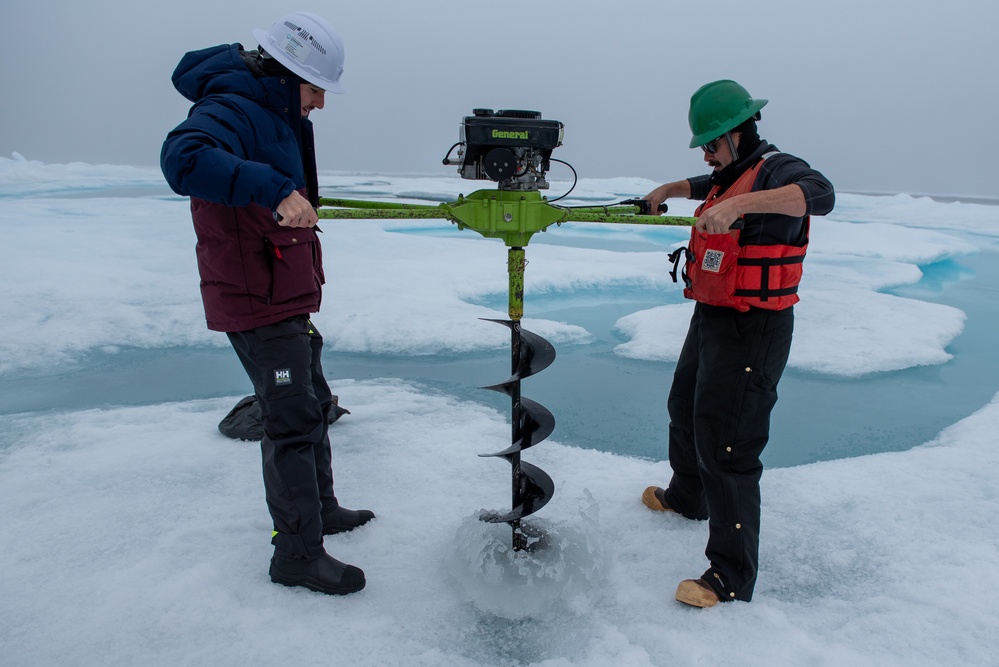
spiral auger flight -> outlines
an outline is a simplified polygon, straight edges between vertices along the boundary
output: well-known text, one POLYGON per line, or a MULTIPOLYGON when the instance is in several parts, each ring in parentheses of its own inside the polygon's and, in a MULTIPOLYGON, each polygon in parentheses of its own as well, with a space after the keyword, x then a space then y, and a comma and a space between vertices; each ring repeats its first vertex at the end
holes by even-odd
POLYGON ((512 543, 514 550, 529 549, 537 535, 523 526, 521 520, 537 511, 547 504, 554 494, 554 482, 548 474, 538 467, 522 460, 521 452, 545 440, 554 431, 555 419, 551 412, 540 404, 523 396, 521 392, 522 380, 538 373, 551 365, 556 356, 554 348, 548 340, 521 327, 524 259, 524 248, 514 247, 509 249, 510 295, 510 320, 493 319, 487 320, 509 327, 511 335, 511 376, 503 382, 484 388, 506 394, 511 400, 511 445, 501 451, 479 456, 505 458, 512 466, 512 509, 507 512, 481 512, 479 519, 492 523, 508 523, 513 529, 512 543))

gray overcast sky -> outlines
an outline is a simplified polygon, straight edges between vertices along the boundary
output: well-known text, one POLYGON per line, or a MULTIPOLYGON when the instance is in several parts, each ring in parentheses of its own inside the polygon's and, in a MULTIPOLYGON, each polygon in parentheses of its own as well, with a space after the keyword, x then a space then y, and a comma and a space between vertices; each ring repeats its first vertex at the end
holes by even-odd
MULTIPOLYGON (((189 104, 173 89, 169 76, 185 51, 234 41, 255 49, 250 30, 265 27, 287 12, 302 9, 320 13, 340 31, 346 44, 345 96, 327 95, 327 109, 314 113, 320 170, 453 174, 440 160, 457 137, 459 121, 475 107, 532 109, 566 124, 565 145, 554 153, 585 177, 637 176, 663 181, 705 172, 699 151, 688 150, 687 107, 691 93, 704 82, 730 77, 770 103, 763 111, 760 135, 824 172, 840 190, 999 197, 999 135, 993 127, 999 107, 999 1, 973 0, 927 3, 896 0, 774 0, 674 3, 667 0, 471 0, 279 2, 272 0, 51 0, 1 0, 0 15, 8 46, 0 68, 1 101, 0 156, 16 152, 37 161, 156 165, 163 136, 185 117, 189 104)), ((572 175, 556 164, 549 176, 560 181, 572 175)))

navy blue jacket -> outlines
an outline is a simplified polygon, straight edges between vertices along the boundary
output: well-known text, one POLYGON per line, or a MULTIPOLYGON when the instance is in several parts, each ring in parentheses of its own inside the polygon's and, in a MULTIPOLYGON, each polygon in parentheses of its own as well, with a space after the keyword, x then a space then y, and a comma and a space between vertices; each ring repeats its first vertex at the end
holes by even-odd
POLYGON ((172 76, 177 90, 194 103, 187 119, 167 135, 161 151, 161 168, 170 187, 179 194, 191 197, 192 216, 198 239, 197 252, 202 294, 209 329, 221 331, 240 331, 266 325, 294 315, 315 313, 319 308, 323 278, 321 248, 315 230, 282 228, 273 220, 272 211, 296 189, 317 203, 313 185, 316 181, 311 121, 301 117, 299 80, 288 77, 255 77, 243 60, 240 44, 217 46, 185 54, 172 76))

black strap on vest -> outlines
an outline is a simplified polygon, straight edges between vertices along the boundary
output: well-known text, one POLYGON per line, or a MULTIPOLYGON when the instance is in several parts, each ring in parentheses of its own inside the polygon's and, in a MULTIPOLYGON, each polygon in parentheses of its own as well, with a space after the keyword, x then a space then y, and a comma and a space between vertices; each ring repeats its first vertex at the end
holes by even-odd
POLYGON ((792 295, 797 293, 798 289, 797 285, 788 288, 772 290, 769 286, 770 268, 774 266, 804 263, 804 255, 797 256, 774 258, 741 258, 737 260, 738 265, 747 266, 761 266, 761 285, 759 290, 736 289, 734 296, 758 298, 762 301, 768 301, 770 297, 779 297, 792 295))
POLYGON ((686 263, 693 262, 694 260, 693 254, 684 246, 673 251, 668 257, 669 262, 673 264, 673 269, 668 272, 674 283, 677 283, 677 276, 679 261, 682 253, 686 261, 684 268, 681 273, 682 278, 687 289, 691 288, 691 282, 686 269, 686 263))

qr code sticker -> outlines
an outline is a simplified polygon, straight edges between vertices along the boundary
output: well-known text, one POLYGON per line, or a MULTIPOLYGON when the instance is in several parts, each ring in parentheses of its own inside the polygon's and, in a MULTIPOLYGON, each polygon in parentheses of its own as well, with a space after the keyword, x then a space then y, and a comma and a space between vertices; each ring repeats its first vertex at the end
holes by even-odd
POLYGON ((725 253, 723 251, 715 250, 707 250, 703 259, 701 267, 703 271, 718 273, 720 270, 725 253))

